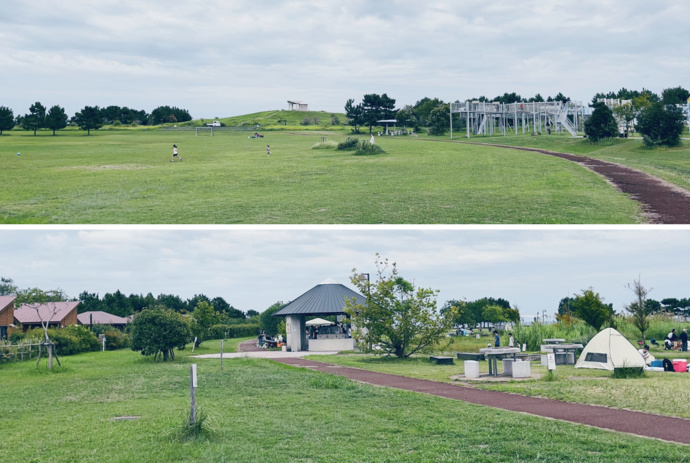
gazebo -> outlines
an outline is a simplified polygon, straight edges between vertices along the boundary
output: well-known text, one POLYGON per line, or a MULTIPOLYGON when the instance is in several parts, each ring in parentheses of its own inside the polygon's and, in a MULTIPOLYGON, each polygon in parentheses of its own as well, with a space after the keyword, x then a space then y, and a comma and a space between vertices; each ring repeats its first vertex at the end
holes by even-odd
POLYGON ((330 351, 353 350, 355 345, 351 334, 341 326, 336 325, 328 326, 326 330, 322 324, 318 337, 309 339, 307 335, 306 317, 340 316, 345 315, 346 299, 353 299, 358 303, 363 304, 367 301, 363 296, 330 278, 301 295, 273 315, 286 317, 287 350, 293 352, 305 350, 314 351, 330 351))
POLYGON ((385 119, 384 120, 380 120, 376 121, 377 123, 383 125, 384 123, 386 127, 385 134, 388 135, 389 131, 389 124, 393 124, 394 126, 394 133, 396 130, 397 119, 385 119))

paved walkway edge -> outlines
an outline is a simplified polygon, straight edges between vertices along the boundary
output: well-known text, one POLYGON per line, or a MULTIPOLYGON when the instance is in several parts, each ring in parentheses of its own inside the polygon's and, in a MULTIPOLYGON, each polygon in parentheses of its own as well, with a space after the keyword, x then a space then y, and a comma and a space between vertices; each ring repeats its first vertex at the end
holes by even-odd
POLYGON ((681 418, 669 417, 628 410, 615 409, 607 407, 581 404, 493 391, 489 391, 456 385, 393 375, 296 358, 273 359, 280 363, 307 368, 325 373, 343 376, 356 381, 369 384, 418 392, 461 401, 575 423, 677 443, 690 445, 690 420, 681 418))

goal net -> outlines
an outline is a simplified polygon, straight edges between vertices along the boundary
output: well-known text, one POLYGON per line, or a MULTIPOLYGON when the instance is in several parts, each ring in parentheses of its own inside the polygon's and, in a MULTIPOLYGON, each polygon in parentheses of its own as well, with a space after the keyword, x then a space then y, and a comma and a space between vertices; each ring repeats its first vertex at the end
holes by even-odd
POLYGON ((213 127, 196 127, 195 132, 196 130, 196 136, 203 135, 201 136, 206 136, 208 135, 213 136, 213 127))

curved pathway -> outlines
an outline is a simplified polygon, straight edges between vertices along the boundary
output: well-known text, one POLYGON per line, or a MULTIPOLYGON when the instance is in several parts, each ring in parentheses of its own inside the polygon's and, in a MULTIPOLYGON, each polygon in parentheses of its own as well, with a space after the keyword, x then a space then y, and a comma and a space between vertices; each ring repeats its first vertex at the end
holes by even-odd
POLYGON ((494 391, 489 391, 463 386, 405 377, 296 358, 273 359, 281 363, 345 377, 357 381, 374 385, 408 390, 471 403, 524 413, 638 435, 644 437, 653 438, 690 445, 690 420, 598 406, 586 405, 494 391))
POLYGON ((445 140, 445 142, 495 147, 540 153, 562 158, 577 163, 590 170, 604 177, 618 189, 640 203, 649 222, 659 224, 690 224, 690 193, 661 179, 637 170, 617 164, 600 160, 577 155, 532 148, 495 144, 445 140))

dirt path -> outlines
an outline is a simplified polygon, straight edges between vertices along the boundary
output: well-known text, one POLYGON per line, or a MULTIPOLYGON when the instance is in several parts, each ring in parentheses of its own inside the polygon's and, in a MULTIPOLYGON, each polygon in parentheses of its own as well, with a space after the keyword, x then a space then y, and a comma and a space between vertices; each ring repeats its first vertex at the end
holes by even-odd
POLYGON ((456 385, 393 375, 295 358, 273 360, 277 362, 342 376, 364 383, 413 391, 466 402, 576 423, 678 443, 690 445, 690 420, 679 418, 667 417, 626 410, 613 409, 606 407, 578 404, 549 399, 545 399, 493 391, 489 391, 456 385))
POLYGON ((257 339, 253 339, 251 340, 245 341, 239 344, 238 347, 238 351, 241 352, 262 352, 266 350, 259 348, 257 345, 258 341, 257 339))
POLYGON ((459 141, 448 141, 446 142, 479 145, 534 152, 558 157, 575 162, 595 172, 604 177, 618 189, 640 203, 649 222, 659 224, 690 224, 690 193, 665 181, 640 171, 613 163, 571 154, 555 152, 541 149, 494 144, 459 141))

